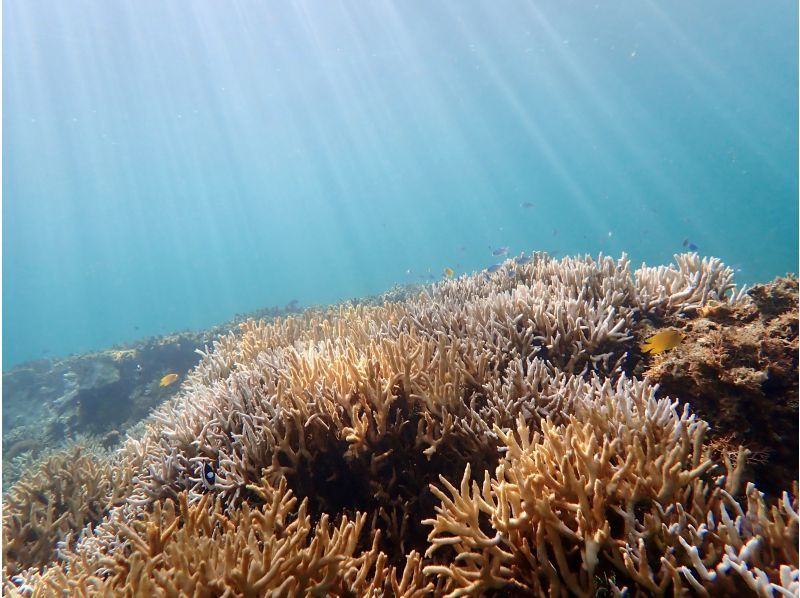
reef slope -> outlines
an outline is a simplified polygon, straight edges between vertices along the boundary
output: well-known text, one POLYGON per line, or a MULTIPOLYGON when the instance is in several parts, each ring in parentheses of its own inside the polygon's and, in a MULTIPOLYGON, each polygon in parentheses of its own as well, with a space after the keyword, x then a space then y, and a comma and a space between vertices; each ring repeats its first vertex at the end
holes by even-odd
MULTIPOLYGON (((307 311, 295 317, 243 322, 237 332, 220 336, 188 375, 177 395, 162 405, 114 451, 92 455, 88 462, 53 455, 13 487, 4 504, 4 590, 10 595, 269 595, 406 596, 525 595, 556 596, 705 594, 747 596, 794 595, 798 590, 797 470, 784 469, 767 497, 753 484, 756 438, 723 437, 693 410, 693 401, 711 400, 701 389, 686 399, 654 384, 653 377, 717 325, 724 330, 761 324, 796 352, 797 282, 785 281, 788 308, 769 316, 759 302, 763 291, 736 289, 732 271, 717 260, 683 253, 670 266, 631 268, 626 258, 554 258, 536 253, 527 265, 508 260, 499 270, 443 282, 403 300, 307 311), (664 325, 686 330, 685 345, 655 356, 641 355, 641 340, 664 325), (718 319, 736 313, 733 325, 718 319)), ((736 365, 772 375, 769 367, 797 369, 782 344, 775 354, 736 365)), ((796 407, 796 385, 774 390, 781 417, 796 407)))

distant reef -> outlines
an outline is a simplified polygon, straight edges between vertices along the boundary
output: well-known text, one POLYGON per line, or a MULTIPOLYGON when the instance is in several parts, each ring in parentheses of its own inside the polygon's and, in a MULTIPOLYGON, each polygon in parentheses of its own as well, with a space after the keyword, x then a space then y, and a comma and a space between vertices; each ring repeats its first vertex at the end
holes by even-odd
MULTIPOLYGON (((18 478, 22 469, 43 455, 78 442, 108 449, 119 443, 128 429, 145 418, 151 411, 178 391, 185 376, 199 361, 198 351, 211 346, 214 340, 248 320, 282 318, 299 313, 304 309, 294 300, 284 306, 269 307, 236 316, 230 321, 206 330, 178 332, 166 335, 149 337, 103 350, 78 354, 56 359, 44 359, 28 362, 3 371, 2 385, 3 399, 2 460, 4 493, 18 478), (178 381, 168 386, 160 386, 161 378, 170 373, 179 373, 178 381)), ((363 299, 346 301, 341 304, 379 303, 404 297, 406 293, 420 292, 421 285, 396 286, 385 293, 363 299)))
POLYGON ((3 504, 3 589, 8 596, 451 596, 792 596, 798 594, 798 281, 791 275, 748 289, 736 287, 732 270, 716 259, 681 253, 669 266, 631 268, 627 258, 553 257, 538 252, 483 272, 425 286, 399 287, 383 295, 324 308, 266 310, 211 331, 163 337, 108 351, 22 366, 4 374, 4 463, 15 479, 3 504), (179 382, 162 388, 158 381, 169 372, 180 373, 179 382))

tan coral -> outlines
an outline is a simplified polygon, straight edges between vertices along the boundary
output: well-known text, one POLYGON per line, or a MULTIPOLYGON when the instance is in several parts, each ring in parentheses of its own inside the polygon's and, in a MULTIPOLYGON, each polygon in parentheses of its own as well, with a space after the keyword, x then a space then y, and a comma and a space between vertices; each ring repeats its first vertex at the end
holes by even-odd
POLYGON ((443 564, 425 566, 426 575, 447 580, 448 596, 474 595, 492 589, 519 589, 539 595, 593 596, 601 579, 615 579, 614 586, 621 591, 627 586, 659 596, 683 590, 715 594, 741 591, 741 581, 762 593, 797 583, 797 527, 796 500, 784 496, 781 505, 768 513, 754 488, 747 489, 752 498, 746 514, 739 509, 737 521, 731 521, 727 511, 739 508, 731 496, 737 493, 744 454, 716 475, 716 482, 707 476, 715 466, 703 444, 707 425, 667 400, 655 400, 650 393, 625 388, 629 383, 622 381, 612 393, 579 399, 568 423, 559 426, 544 421, 541 432, 535 432, 521 419, 513 433, 497 430, 507 451, 493 478, 487 472, 481 485, 471 482, 468 467, 458 490, 443 478, 444 490, 433 488, 441 502, 435 518, 425 522, 433 526, 427 555, 453 551, 443 564), (760 545, 764 558, 751 547, 744 551, 748 542, 760 545), (661 562, 652 559, 656 550, 661 562), (788 570, 774 564, 785 563, 788 570))
POLYGON ((677 267, 631 271, 627 258, 553 258, 537 253, 528 265, 506 263, 502 272, 451 279, 398 303, 340 306, 267 322, 247 322, 206 350, 176 397, 161 407, 113 457, 126 464, 125 504, 111 508, 102 522, 63 538, 59 564, 42 571, 23 571, 17 581, 77 595, 109 590, 159 594, 230 591, 232 595, 284 592, 375 595, 466 594, 493 589, 560 594, 629 588, 634 592, 666 593, 671 588, 791 587, 797 571, 784 544, 796 531, 794 498, 775 513, 729 524, 744 475, 744 452, 722 451, 704 444, 706 424, 668 400, 655 401, 651 384, 624 376, 640 317, 669 318, 718 302, 736 306, 745 299, 733 288, 730 273, 718 260, 676 255, 677 267), (683 545, 698 546, 697 560, 683 545), (434 525, 429 538, 422 519, 434 525), (463 479, 459 490, 446 482, 463 479), (203 479, 210 467, 214 482, 203 479))
POLYGON ((61 452, 51 455, 17 482, 3 501, 3 558, 4 574, 9 575, 30 567, 38 567, 53 560, 58 542, 90 525, 97 524, 112 506, 124 502, 132 486, 130 462, 110 463, 82 445, 76 445, 61 452))
POLYGON ((377 550, 377 540, 364 544, 363 530, 366 515, 345 516, 334 526, 326 514, 314 525, 307 511, 307 501, 298 502, 283 480, 277 487, 261 486, 252 488, 265 502, 263 506, 251 508, 246 504, 236 513, 225 513, 220 502, 206 494, 197 504, 189 505, 186 492, 179 495, 177 505, 171 500, 155 504, 153 512, 141 519, 119 524, 119 532, 129 548, 112 550, 101 562, 102 572, 75 558, 68 564, 69 572, 63 567, 54 568, 36 580, 39 587, 46 588, 45 594, 59 595, 65 591, 79 595, 109 595, 152 596, 189 595, 193 596, 228 595, 240 597, 281 596, 383 596, 389 594, 414 598, 425 596, 434 588, 422 580, 420 555, 410 553, 403 569, 389 565, 384 554, 377 550))

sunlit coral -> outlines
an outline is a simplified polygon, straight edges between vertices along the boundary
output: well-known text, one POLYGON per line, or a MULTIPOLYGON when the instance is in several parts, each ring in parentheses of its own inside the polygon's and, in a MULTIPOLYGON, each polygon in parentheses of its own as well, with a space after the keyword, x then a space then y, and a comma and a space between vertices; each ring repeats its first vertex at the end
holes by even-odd
POLYGON ((733 287, 732 272, 718 261, 689 254, 676 257, 677 266, 631 270, 627 258, 553 258, 536 253, 527 264, 505 263, 500 271, 447 280, 403 301, 315 310, 271 322, 247 322, 206 349, 177 396, 154 412, 140 433, 130 437, 110 462, 126 464, 125 503, 112 502, 103 520, 86 528, 77 540, 63 532, 57 561, 47 569, 26 571, 4 585, 11 594, 23 583, 57 592, 115 591, 133 595, 224 594, 233 595, 473 595, 494 591, 559 596, 625 590, 642 594, 793 591, 797 584, 797 491, 770 505, 746 479, 747 451, 708 443, 706 423, 674 399, 656 396, 656 386, 632 376, 643 318, 681 317, 720 303, 735 308, 751 300, 733 287))

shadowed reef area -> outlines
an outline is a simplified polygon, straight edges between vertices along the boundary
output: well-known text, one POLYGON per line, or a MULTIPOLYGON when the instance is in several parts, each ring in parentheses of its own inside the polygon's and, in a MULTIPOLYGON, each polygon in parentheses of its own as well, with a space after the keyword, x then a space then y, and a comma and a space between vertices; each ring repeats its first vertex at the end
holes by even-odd
POLYGON ((370 300, 237 321, 235 330, 152 339, 136 346, 17 368, 4 375, 4 395, 21 397, 4 408, 4 467, 16 480, 6 493, 3 509, 3 584, 6 595, 255 596, 611 596, 727 595, 736 597, 798 594, 797 404, 798 283, 792 275, 747 290, 735 287, 732 270, 716 259, 681 253, 670 266, 631 268, 626 256, 555 258, 537 252, 525 265, 508 260, 501 268, 427 286, 399 289, 370 300), (641 342, 667 328, 683 333, 679 345, 654 355, 642 353, 641 342), (181 372, 180 382, 163 388, 157 381, 169 371, 181 372))

